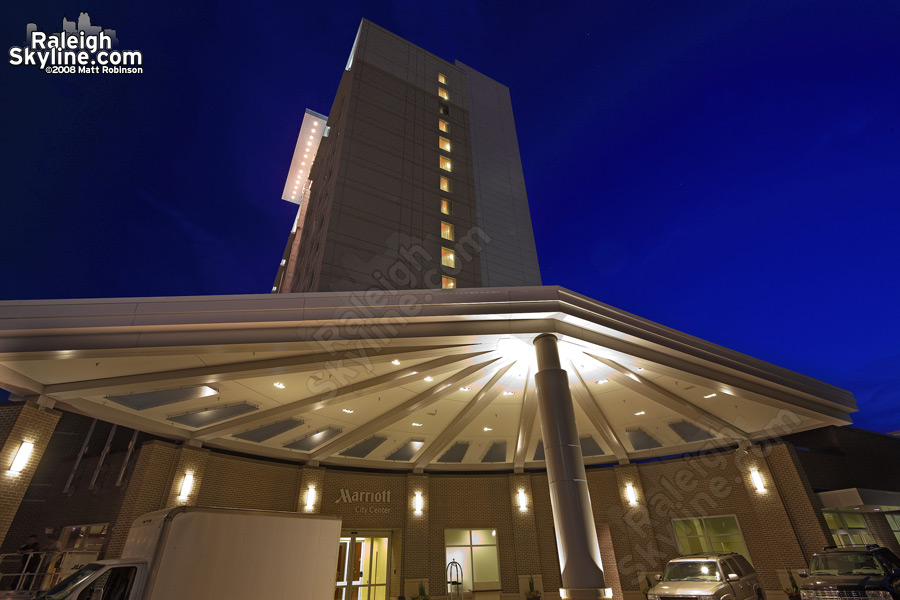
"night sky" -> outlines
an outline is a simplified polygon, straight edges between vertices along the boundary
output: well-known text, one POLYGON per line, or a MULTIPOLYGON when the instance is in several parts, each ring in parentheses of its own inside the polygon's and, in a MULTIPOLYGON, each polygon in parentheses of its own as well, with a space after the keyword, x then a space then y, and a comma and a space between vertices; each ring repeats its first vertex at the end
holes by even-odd
POLYGON ((31 67, 3 65, 0 299, 16 299, 268 293, 296 210, 280 198, 304 108, 328 113, 360 20, 365 17, 447 60, 457 59, 510 86, 544 284, 561 285, 649 319, 853 391, 859 403, 856 424, 885 433, 900 428, 900 1, 677 2, 628 0, 585 2, 296 2, 277 7, 235 2, 71 2, 4 0, 0 40, 8 46, 22 46, 28 21, 49 32, 86 10, 95 24, 116 30, 122 48, 143 51, 142 75, 50 75, 31 67))

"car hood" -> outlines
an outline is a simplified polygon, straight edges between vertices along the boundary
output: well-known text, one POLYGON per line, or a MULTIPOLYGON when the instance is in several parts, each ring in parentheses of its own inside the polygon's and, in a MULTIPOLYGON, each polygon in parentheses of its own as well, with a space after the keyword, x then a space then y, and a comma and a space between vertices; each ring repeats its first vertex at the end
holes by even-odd
POLYGON ((833 587, 863 587, 867 585, 879 585, 882 581, 882 577, 867 575, 843 576, 817 575, 810 575, 806 582, 801 584, 801 589, 823 589, 833 587))
POLYGON ((657 594, 663 596, 690 596, 713 595, 725 584, 722 582, 679 581, 664 581, 656 584, 646 593, 651 594, 657 594))

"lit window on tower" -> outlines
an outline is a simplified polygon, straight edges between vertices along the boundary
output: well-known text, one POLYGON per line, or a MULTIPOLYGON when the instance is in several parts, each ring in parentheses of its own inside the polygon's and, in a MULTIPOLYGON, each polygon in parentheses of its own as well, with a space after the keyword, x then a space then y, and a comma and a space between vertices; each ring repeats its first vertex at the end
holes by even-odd
POLYGON ((443 119, 439 119, 439 128, 441 131, 446 133, 449 132, 449 123, 443 119))
POLYGON ((440 189, 445 192, 449 192, 451 191, 451 187, 449 178, 441 176, 440 181, 440 189))
POLYGON ((451 215, 451 204, 449 200, 445 199, 441 199, 441 213, 445 215, 451 215))
POLYGON ((439 147, 443 150, 447 152, 451 152, 451 147, 450 140, 446 138, 442 137, 439 137, 439 147))
POLYGON ((440 158, 440 168, 447 171, 452 171, 452 163, 450 159, 442 156, 440 158))
POLYGON ((449 96, 447 90, 439 87, 438 90, 438 96, 445 100, 449 100, 449 96))
POLYGON ((442 289, 456 289, 456 281, 453 277, 442 276, 442 289))
POLYGON ((442 221, 441 226, 441 237, 446 240, 453 241, 454 239, 454 234, 453 225, 442 221))
POLYGON ((446 85, 447 83, 447 78, 444 74, 438 73, 438 83, 446 85))
POLYGON ((442 265, 448 267, 455 268, 455 255, 454 251, 448 248, 442 247, 441 252, 441 261, 442 265))

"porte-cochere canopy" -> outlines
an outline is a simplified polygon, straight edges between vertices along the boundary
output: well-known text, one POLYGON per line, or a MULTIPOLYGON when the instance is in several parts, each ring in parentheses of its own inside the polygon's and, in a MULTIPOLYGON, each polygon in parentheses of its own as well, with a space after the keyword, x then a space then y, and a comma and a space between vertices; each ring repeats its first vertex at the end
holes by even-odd
POLYGON ((575 404, 577 426, 586 464, 616 463, 743 444, 830 424, 847 425, 856 406, 851 393, 643 319, 562 288, 548 286, 493 289, 0 302, 0 385, 18 398, 37 397, 41 403, 178 440, 195 440, 212 447, 286 460, 381 469, 440 471, 496 471, 544 467, 535 385, 534 337, 542 333, 556 333, 575 404))

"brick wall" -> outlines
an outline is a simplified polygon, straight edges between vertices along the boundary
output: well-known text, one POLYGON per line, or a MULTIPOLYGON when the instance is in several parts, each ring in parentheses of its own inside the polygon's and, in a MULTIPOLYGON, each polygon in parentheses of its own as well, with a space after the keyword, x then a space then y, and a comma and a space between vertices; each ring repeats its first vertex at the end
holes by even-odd
POLYGON ((41 461, 61 414, 57 411, 44 409, 31 402, 5 405, 0 409, 0 433, 5 433, 5 437, 0 438, 0 476, 4 480, 0 489, 0 540, 4 540, 4 545, 18 547, 24 543, 25 539, 7 539, 10 528, 41 461), (25 440, 35 444, 32 453, 23 470, 15 475, 8 471, 21 445, 25 440))

